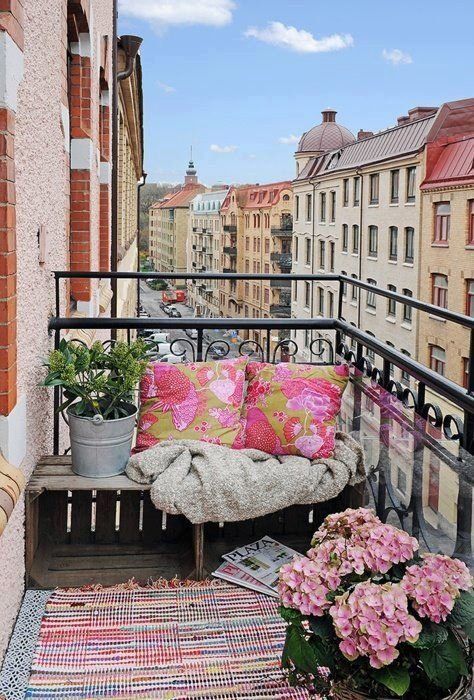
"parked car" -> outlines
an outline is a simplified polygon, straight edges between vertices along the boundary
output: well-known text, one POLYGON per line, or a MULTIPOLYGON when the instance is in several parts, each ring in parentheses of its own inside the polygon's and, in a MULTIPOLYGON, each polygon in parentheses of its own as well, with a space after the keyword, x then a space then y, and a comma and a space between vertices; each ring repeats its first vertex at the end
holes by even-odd
POLYGON ((210 349, 209 353, 211 357, 211 358, 216 360, 220 359, 226 355, 226 350, 223 348, 219 346, 215 346, 210 349))
POLYGON ((186 354, 180 355, 169 354, 165 354, 159 358, 160 363, 161 362, 166 362, 172 364, 178 364, 186 362, 186 354))
POLYGON ((181 312, 177 309, 174 307, 170 309, 169 314, 170 318, 181 318, 182 316, 181 312))
POLYGON ((188 337, 192 339, 197 339, 198 335, 198 333, 196 329, 185 329, 185 332, 188 337))
POLYGON ((147 355, 148 357, 155 356, 162 356, 171 352, 171 347, 170 343, 162 342, 151 342, 149 348, 147 355))
POLYGON ((160 343, 168 343, 169 341, 169 333, 155 330, 147 337, 147 340, 160 343))

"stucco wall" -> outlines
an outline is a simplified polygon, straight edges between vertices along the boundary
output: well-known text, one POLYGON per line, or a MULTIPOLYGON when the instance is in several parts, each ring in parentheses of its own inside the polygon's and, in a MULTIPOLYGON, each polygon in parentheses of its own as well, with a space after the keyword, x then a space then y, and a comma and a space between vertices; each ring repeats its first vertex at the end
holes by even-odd
MULTIPOLYGON (((18 418, 18 440, 26 430, 26 455, 21 466, 26 474, 30 474, 39 456, 52 450, 52 394, 38 385, 43 375, 41 361, 51 346, 52 339, 47 334, 48 320, 54 309, 54 284, 51 271, 68 268, 69 170, 67 112, 61 102, 62 75, 65 67, 63 36, 66 2, 46 0, 25 0, 25 22, 24 75, 19 87, 15 148, 17 192, 18 308, 18 382, 19 408, 26 403, 26 422, 18 418), (47 243, 46 264, 39 265, 38 230, 43 226, 47 243)), ((22 595, 24 583, 24 549, 23 506, 21 502, 0 541, 0 658, 5 649, 22 595)), ((101 36, 112 34, 112 0, 91 0, 90 18, 92 37, 92 88, 93 140, 96 152, 98 147, 98 83, 101 36)), ((97 172, 92 178, 91 199, 93 243, 92 252, 92 268, 98 269, 99 181, 97 172)), ((97 171, 99 164, 94 161, 92 169, 97 171)))

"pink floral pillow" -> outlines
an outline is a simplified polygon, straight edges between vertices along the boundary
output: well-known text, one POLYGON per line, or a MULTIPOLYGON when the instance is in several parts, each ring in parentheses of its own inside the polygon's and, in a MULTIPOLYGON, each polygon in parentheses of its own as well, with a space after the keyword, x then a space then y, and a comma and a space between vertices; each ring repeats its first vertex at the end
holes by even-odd
POLYGON ((348 365, 317 366, 282 363, 276 365, 254 362, 247 365, 248 384, 243 413, 245 424, 245 447, 260 449, 273 455, 295 454, 310 458, 325 457, 331 456, 334 450, 335 429, 336 419, 340 409, 342 395, 348 380, 348 365))
POLYGON ((245 383, 246 357, 237 359, 198 363, 188 363, 177 365, 157 362, 149 365, 140 386, 141 406, 135 452, 142 451, 164 440, 183 439, 191 439, 232 446, 238 442, 239 433, 243 433, 241 414, 245 383))

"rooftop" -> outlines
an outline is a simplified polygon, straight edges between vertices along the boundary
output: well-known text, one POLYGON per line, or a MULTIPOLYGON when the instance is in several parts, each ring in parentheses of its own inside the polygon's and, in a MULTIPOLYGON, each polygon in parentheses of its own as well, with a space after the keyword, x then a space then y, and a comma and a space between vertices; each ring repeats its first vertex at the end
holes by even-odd
POLYGON ((432 146, 439 154, 436 160, 432 163, 432 167, 421 187, 423 189, 430 189, 434 187, 460 185, 469 183, 474 184, 474 135, 466 138, 460 138, 453 142, 445 143, 440 145, 435 142, 432 146))

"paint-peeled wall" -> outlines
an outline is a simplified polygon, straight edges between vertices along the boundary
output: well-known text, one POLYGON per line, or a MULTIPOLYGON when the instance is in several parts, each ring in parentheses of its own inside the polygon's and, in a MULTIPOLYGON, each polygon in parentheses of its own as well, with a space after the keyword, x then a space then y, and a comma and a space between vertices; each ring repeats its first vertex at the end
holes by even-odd
MULTIPOLYGON (((69 268, 70 212, 70 117, 65 89, 67 70, 67 0, 24 0, 24 38, 23 55, 18 54, 22 76, 17 87, 16 122, 14 140, 16 176, 17 316, 17 370, 18 400, 10 415, 0 418, 0 447, 10 461, 18 463, 29 477, 39 456, 52 451, 52 393, 38 386, 44 373, 41 363, 53 343, 47 332, 48 320, 54 312, 54 280, 51 271, 69 268)), ((99 139, 99 71, 104 58, 104 37, 108 37, 108 53, 112 43, 112 0, 83 0, 91 34, 88 51, 91 63, 90 104, 91 108, 90 169, 90 250, 91 270, 99 268, 99 190, 100 186, 99 139)), ((0 659, 4 652, 24 589, 24 504, 20 502, 0 540, 0 659)), ((62 314, 70 304, 65 284, 62 293, 62 314)), ((109 54, 105 69, 110 74, 111 63, 109 54)))

